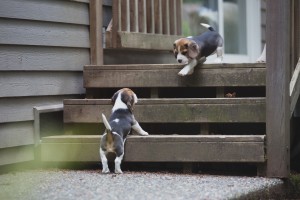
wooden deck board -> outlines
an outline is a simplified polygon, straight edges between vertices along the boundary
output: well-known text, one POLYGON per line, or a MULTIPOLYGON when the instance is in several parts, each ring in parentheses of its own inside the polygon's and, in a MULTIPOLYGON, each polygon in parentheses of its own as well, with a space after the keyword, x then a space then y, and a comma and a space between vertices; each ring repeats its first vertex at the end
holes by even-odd
POLYGON ((132 65, 111 65, 93 66, 89 65, 84 67, 84 88, 103 88, 126 87, 209 87, 238 86, 265 86, 265 64, 249 63, 236 64, 226 63, 221 64, 205 64, 201 66, 197 66, 193 75, 184 77, 178 76, 178 72, 183 68, 183 65, 175 64, 162 64, 132 65))
MULTIPOLYGON (((142 99, 135 105, 134 115, 139 122, 148 123, 175 123, 179 122, 184 123, 218 123, 225 122, 229 123, 240 122, 265 122, 265 98, 208 98, 206 99, 142 99)), ((91 100, 87 99, 81 100, 64 100, 64 123, 102 123, 101 117, 100 117, 103 112, 106 116, 110 116, 112 107, 110 100, 95 99, 91 100)))
MULTIPOLYGON (((152 135, 147 137, 139 136, 129 136, 126 142, 124 161, 131 162, 264 162, 265 160, 264 144, 265 136, 261 135, 233 136, 235 135, 211 135, 207 136, 201 135, 190 136, 186 135, 152 135)), ((42 139, 41 149, 42 161, 93 161, 100 162, 99 153, 99 147, 101 136, 89 135, 82 136, 77 135, 75 136, 58 136, 46 137, 42 139)))

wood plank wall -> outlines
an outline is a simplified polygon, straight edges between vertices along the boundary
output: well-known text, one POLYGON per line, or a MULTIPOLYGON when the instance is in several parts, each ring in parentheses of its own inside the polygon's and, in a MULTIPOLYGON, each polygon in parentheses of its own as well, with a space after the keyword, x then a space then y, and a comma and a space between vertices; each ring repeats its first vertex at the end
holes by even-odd
POLYGON ((45 0, 41 1, 31 0, 0 0, 0 7, 0 107, 0 165, 8 164, 32 160, 34 155, 33 148, 34 141, 33 136, 33 107, 47 105, 62 103, 62 99, 73 98, 77 98, 79 94, 85 94, 82 82, 82 73, 83 65, 90 64, 89 23, 89 5, 87 0, 76 1, 66 0, 45 0))

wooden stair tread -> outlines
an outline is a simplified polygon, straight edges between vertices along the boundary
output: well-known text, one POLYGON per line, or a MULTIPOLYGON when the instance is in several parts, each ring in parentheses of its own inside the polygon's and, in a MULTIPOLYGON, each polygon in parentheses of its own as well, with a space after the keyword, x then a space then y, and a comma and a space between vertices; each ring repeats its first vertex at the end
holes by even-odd
MULTIPOLYGON (((139 122, 150 123, 180 123, 178 122, 187 123, 211 123, 226 122, 230 123, 235 122, 265 122, 265 98, 260 97, 256 98, 209 98, 165 99, 140 99, 138 103, 135 106, 134 115, 139 122)), ((110 116, 112 107, 110 99, 77 99, 73 100, 64 100, 64 123, 101 123, 101 113, 103 113, 107 116, 110 116)))
MULTIPOLYGON (((212 104, 248 104, 265 103, 265 97, 248 97, 244 98, 139 98, 137 103, 136 106, 140 105, 159 104, 212 104)), ((65 99, 64 101, 64 105, 68 104, 79 105, 101 105, 110 104, 111 106, 111 99, 65 99)))
MULTIPOLYGON (((180 69, 185 65, 181 64, 120 64, 116 65, 86 65, 84 66, 84 70, 102 70, 100 69, 107 70, 141 70, 162 69, 180 69)), ((196 67, 196 69, 223 69, 246 68, 250 69, 251 68, 260 68, 265 69, 265 63, 217 63, 215 64, 204 64, 196 67)))
POLYGON ((245 63, 239 64, 223 63, 221 64, 206 64, 196 67, 193 74, 185 77, 178 76, 178 72, 182 69, 183 65, 175 64, 146 64, 124 65, 106 65, 96 66, 88 65, 84 67, 84 88, 103 88, 126 87, 184 87, 207 87, 240 86, 265 86, 265 64, 261 63, 245 63))
MULTIPOLYGON (((151 135, 149 136, 129 136, 126 142, 124 161, 133 162, 257 162, 264 162, 265 160, 264 144, 265 136, 263 135, 246 135, 242 136, 238 135, 160 135, 151 135)), ((99 154, 100 135, 61 135, 61 136, 42 137, 41 152, 42 161, 100 161, 99 154)))
MULTIPOLYGON (((126 142, 130 141, 137 142, 193 142, 264 142, 265 135, 151 135, 147 136, 129 135, 126 142)), ((49 136, 43 138, 43 143, 76 143, 80 142, 91 143, 99 143, 101 139, 102 135, 61 135, 57 136, 49 136)))

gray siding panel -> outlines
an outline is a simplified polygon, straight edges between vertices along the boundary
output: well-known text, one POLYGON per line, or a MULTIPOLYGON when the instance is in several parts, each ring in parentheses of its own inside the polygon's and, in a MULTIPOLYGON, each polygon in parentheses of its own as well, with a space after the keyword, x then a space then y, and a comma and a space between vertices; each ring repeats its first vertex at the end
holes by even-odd
POLYGON ((55 0, 50 1, 40 0, 41 1, 33 0, 1 0, 0 5, 0 17, 19 19, 36 20, 43 21, 56 22, 78 24, 89 25, 89 14, 88 16, 89 11, 88 4, 69 1, 55 0))
POLYGON ((33 96, 57 95, 76 94, 82 94, 86 92, 83 87, 82 72, 31 72, 1 72, 0 77, 0 97, 10 97, 33 96))
POLYGON ((24 20, 6 19, 0 18, 0 43, 3 44, 26 45, 52 46, 66 47, 70 47, 89 48, 89 27, 87 26, 68 24, 54 23, 50 22, 30 21, 24 20))
POLYGON ((32 145, 28 145, 30 146, 22 146, 10 148, 0 149, 0 165, 4 165, 11 164, 15 163, 20 162, 30 161, 34 159, 34 149, 32 145))
POLYGON ((64 99, 73 98, 79 98, 79 95, 85 92, 83 86, 82 73, 83 65, 90 64, 89 23, 89 0, 74 1, 68 0, 0 0, 0 165, 3 165, 33 160, 34 156, 34 129, 33 125, 34 121, 34 116, 33 107, 57 104, 62 104, 64 99))
POLYGON ((0 149, 3 148, 13 147, 23 145, 29 145, 34 144, 34 138, 33 121, 27 121, 29 122, 12 123, 8 123, 0 124, 0 139, 1 137, 0 144, 0 149))
POLYGON ((90 63, 89 50, 90 49, 84 48, 53 47, 52 48, 40 46, 30 46, 8 45, 0 45, 0 71, 11 71, 18 70, 22 71, 27 70, 36 70, 43 71, 41 70, 50 71, 82 71, 83 66, 90 63))
POLYGON ((63 100, 66 99, 74 98, 78 98, 78 96, 71 95, 69 96, 54 96, 34 97, 12 98, 0 98, 0 123, 17 122, 26 121, 30 121, 34 120, 33 109, 33 107, 38 106, 43 106, 57 104, 62 104, 63 100))

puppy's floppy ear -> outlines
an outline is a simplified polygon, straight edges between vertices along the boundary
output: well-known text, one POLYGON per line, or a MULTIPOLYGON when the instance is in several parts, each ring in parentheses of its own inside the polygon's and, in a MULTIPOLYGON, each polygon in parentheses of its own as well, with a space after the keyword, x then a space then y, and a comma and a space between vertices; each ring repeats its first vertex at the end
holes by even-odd
POLYGON ((133 109, 134 105, 137 101, 136 97, 135 99, 136 96, 134 97, 135 94, 134 93, 132 94, 124 94, 122 93, 121 99, 127 106, 130 111, 133 112, 133 109))
POLYGON ((194 42, 192 42, 188 44, 188 55, 189 57, 194 59, 195 58, 199 55, 200 51, 199 46, 194 42))
POLYGON ((111 99, 111 103, 114 105, 119 93, 119 91, 118 91, 115 93, 114 94, 111 99))
POLYGON ((173 53, 175 57, 176 59, 177 57, 177 51, 176 46, 177 48, 176 42, 176 40, 173 45, 173 53))

